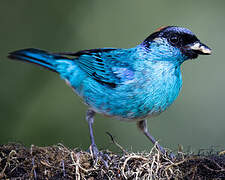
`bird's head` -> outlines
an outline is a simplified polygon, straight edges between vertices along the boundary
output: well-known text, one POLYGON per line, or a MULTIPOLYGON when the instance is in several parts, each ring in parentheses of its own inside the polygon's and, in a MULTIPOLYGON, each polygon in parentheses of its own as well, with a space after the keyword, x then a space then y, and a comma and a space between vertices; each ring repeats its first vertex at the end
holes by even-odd
POLYGON ((166 61, 176 61, 180 63, 188 59, 194 59, 198 57, 198 55, 207 55, 211 54, 211 49, 202 43, 200 41, 195 35, 194 33, 189 30, 185 28, 174 26, 168 26, 157 29, 157 31, 152 34, 147 38, 145 39, 141 45, 145 47, 146 50, 155 56, 154 59, 156 59, 166 61))

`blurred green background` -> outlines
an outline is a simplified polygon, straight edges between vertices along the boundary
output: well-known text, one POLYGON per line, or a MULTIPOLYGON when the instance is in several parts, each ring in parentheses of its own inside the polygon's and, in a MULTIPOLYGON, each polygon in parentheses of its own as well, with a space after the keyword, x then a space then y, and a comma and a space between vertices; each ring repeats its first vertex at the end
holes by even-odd
MULTIPOLYGON (((213 49, 213 56, 202 56, 195 60, 185 62, 182 67, 183 75, 183 88, 178 98, 170 108, 159 116, 149 120, 148 125, 153 136, 157 138, 162 145, 171 149, 176 149, 178 144, 182 144, 186 148, 190 147, 194 150, 213 147, 224 148, 225 142, 225 74, 224 46, 225 38, 225 1, 218 1, 204 0, 199 1, 161 0, 156 1, 150 0, 120 0, 115 1, 97 0, 69 0, 65 1, 53 0, 22 0, 16 1, 0 0, 0 80, 1 84, 0 93, 0 144, 11 142, 21 142, 27 145, 33 144, 43 146, 55 144, 60 142, 70 147, 80 147, 86 150, 90 144, 87 124, 85 120, 85 112, 87 108, 81 101, 57 74, 31 64, 7 60, 8 52, 23 48, 33 47, 55 52, 62 51, 75 51, 92 48, 111 47, 129 48, 138 44, 157 28, 164 25, 177 25, 186 27, 194 31, 201 41, 213 49)), ((100 149, 107 148, 114 151, 118 151, 104 132, 110 132, 122 146, 129 150, 140 151, 151 149, 152 145, 136 128, 136 124, 118 121, 101 115, 97 115, 94 126, 96 142, 100 149)))

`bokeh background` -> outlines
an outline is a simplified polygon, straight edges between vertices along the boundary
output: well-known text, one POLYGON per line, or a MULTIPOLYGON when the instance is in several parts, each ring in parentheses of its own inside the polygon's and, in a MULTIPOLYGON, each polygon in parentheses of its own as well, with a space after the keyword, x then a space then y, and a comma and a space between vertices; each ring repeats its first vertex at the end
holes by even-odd
MULTIPOLYGON (((159 141, 164 146, 171 149, 176 149, 179 144, 194 151, 215 147, 221 149, 225 144, 225 62, 224 58, 225 46, 225 1, 221 0, 214 1, 210 0, 188 1, 172 0, 168 1, 164 0, 155 1, 151 0, 120 0, 115 1, 95 0, 69 0, 65 1, 55 0, 21 0, 17 1, 1 0, 0 5, 0 129, 0 144, 11 142, 22 142, 28 146, 32 144, 44 146, 61 143, 72 148, 79 147, 85 150, 90 144, 87 124, 85 120, 85 112, 87 108, 58 75, 35 65, 7 60, 8 52, 23 48, 33 47, 55 52, 64 51, 75 51, 86 49, 105 47, 112 47, 129 48, 138 44, 157 28, 164 25, 177 25, 189 28, 206 44, 213 49, 213 55, 200 57, 196 60, 185 62, 182 67, 184 84, 180 95, 173 105, 164 113, 157 117, 151 119, 147 122, 151 132, 159 141)), ((94 126, 96 142, 100 149, 105 148, 115 151, 119 151, 111 142, 105 132, 110 132, 122 146, 128 150, 141 151, 149 151, 152 145, 136 128, 136 124, 124 122, 97 115, 94 126)))

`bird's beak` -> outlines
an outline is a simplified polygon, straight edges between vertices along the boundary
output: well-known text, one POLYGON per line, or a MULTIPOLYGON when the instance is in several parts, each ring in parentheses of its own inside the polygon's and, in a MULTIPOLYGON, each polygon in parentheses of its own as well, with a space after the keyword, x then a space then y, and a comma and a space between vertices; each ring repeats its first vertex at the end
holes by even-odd
POLYGON ((188 49, 190 49, 194 51, 198 54, 205 55, 210 55, 211 53, 211 49, 207 46, 200 42, 195 42, 197 43, 194 43, 190 45, 189 45, 188 49))

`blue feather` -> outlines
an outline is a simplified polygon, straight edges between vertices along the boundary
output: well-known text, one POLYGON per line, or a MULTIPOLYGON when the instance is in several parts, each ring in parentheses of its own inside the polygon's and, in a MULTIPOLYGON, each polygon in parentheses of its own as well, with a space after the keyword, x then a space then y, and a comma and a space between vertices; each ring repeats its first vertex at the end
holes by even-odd
POLYGON ((210 50, 207 46, 202 45, 198 47, 205 47, 205 52, 200 52, 202 49, 195 51, 198 46, 194 46, 195 49, 187 48, 196 43, 201 42, 197 38, 191 31, 184 28, 176 27, 167 27, 156 32, 151 35, 139 45, 133 48, 127 49, 106 48, 86 50, 73 53, 49 53, 45 51, 34 49, 29 49, 21 50, 10 53, 9 57, 37 64, 53 71, 58 72, 61 77, 68 82, 78 95, 82 97, 87 104, 95 111, 108 115, 126 119, 142 119, 148 116, 154 115, 166 110, 173 102, 179 94, 182 84, 182 77, 180 69, 181 64, 186 60, 191 58, 195 58, 200 54, 209 54, 210 50), (171 40, 171 36, 176 41, 180 43, 175 44, 171 40))
MULTIPOLYGON (((141 44, 129 49, 123 49, 107 48, 86 50, 73 53, 49 53, 45 51, 34 49, 29 49, 21 50, 10 53, 9 58, 25 61, 37 64, 56 72, 72 87, 77 94, 83 98, 84 102, 92 108, 87 111, 86 117, 89 126, 93 156, 98 160, 97 156, 101 156, 95 144, 92 127, 95 112, 96 112, 126 120, 134 120, 138 121, 137 125, 144 133, 159 149, 163 154, 165 151, 155 140, 150 134, 147 129, 145 118, 158 114, 164 111, 172 104, 179 94, 182 84, 182 76, 180 66, 185 60, 197 58, 199 54, 203 54, 207 55, 211 53, 211 49, 200 42, 194 34, 189 30, 185 28, 171 26, 167 26, 159 29, 144 40, 141 44)), ((106 166, 108 163, 101 158, 106 166)))
POLYGON ((46 51, 41 50, 32 48, 28 48, 30 49, 26 49, 15 51, 10 53, 8 57, 12 59, 17 59, 22 61, 26 61, 32 63, 37 64, 44 67, 49 69, 53 71, 56 71, 56 66, 57 62, 56 61, 60 59, 68 59, 62 56, 50 53, 49 53, 46 51))

